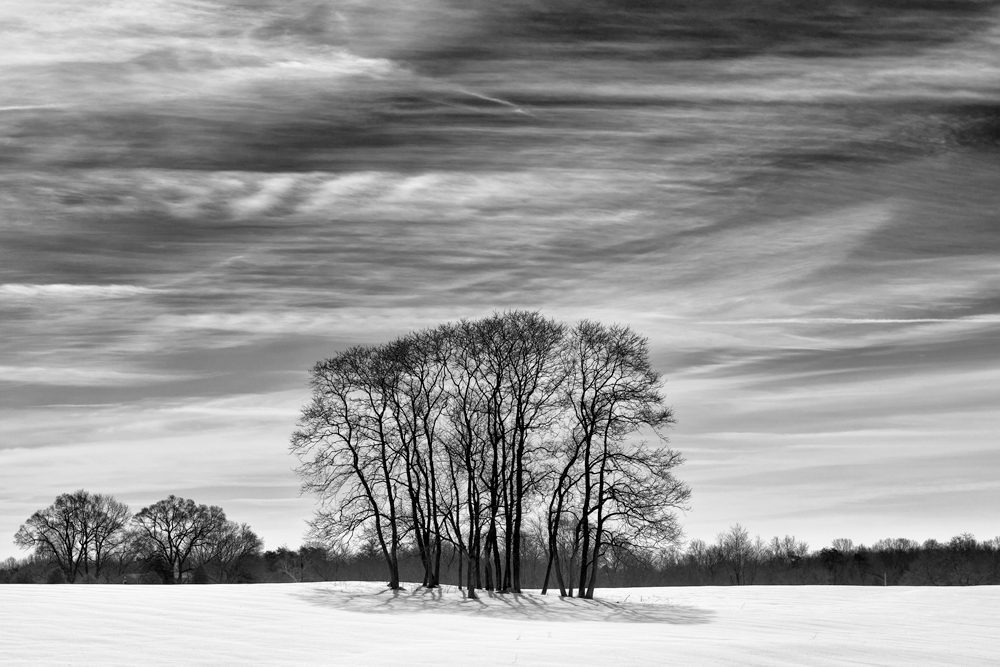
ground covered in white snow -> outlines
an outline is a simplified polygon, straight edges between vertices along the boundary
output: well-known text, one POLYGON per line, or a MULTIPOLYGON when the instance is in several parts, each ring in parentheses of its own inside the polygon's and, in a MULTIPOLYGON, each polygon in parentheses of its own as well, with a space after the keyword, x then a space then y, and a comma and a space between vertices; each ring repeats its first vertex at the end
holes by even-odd
POLYGON ((226 586, 0 585, 0 665, 158 666, 227 665, 309 666, 314 665, 433 665, 437 666, 516 665, 789 665, 996 665, 1000 651, 1000 587, 949 588, 867 587, 715 587, 604 589, 594 601, 531 594, 482 596, 481 600, 467 600, 453 587, 431 592, 411 586, 396 595, 375 583, 331 582, 325 583, 226 586))

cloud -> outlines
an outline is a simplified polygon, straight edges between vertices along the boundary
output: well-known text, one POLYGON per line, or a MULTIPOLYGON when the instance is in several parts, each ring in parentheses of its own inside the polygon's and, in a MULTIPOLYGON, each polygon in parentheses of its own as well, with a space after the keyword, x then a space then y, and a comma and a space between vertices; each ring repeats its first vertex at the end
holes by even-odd
MULTIPOLYGON (((413 60, 427 67, 455 68, 469 62, 516 57, 534 61, 556 57, 600 59, 620 58, 634 62, 743 57, 775 53, 814 57, 855 56, 859 53, 910 52, 914 47, 946 43, 983 27, 995 2, 906 2, 849 0, 834 6, 805 2, 759 2, 751 5, 734 0, 694 3, 670 2, 549 0, 457 3, 443 1, 389 2, 378 7, 341 5, 335 15, 353 47, 413 60)), ((312 3, 291 3, 289 14, 314 15, 312 3)), ((316 28, 298 31, 307 39, 316 28)), ((321 38, 329 39, 329 31, 322 31, 321 38)))
POLYGON ((0 112, 7 111, 15 111, 36 110, 53 109, 64 108, 68 105, 46 104, 40 105, 17 105, 0 107, 0 112))
MULTIPOLYGON (((629 324, 646 336, 681 420, 673 434, 695 480, 706 485, 733 468, 765 473, 793 457, 807 485, 825 473, 801 465, 868 450, 889 461, 916 448, 979 446, 995 423, 998 259, 996 133, 999 27, 992 2, 780 3, 636 3, 396 1, 378 4, 277 0, 87 3, 53 0, 44 4, 6 1, 0 80, 7 96, 0 111, 0 268, 1 439, 17 450, 0 463, 39 475, 79 443, 47 489, 69 482, 130 490, 222 487, 272 466, 290 479, 284 447, 312 363, 352 343, 383 341, 412 329, 507 308, 531 308, 570 321, 584 317, 629 324), (108 475, 87 456, 115 462, 108 475)), ((773 517, 797 482, 792 472, 780 484, 734 496, 695 492, 694 529, 719 531, 728 504, 773 517)))
POLYGON ((94 285, 72 284, 0 284, 0 299, 7 298, 15 300, 54 299, 114 299, 155 294, 157 290, 131 285, 94 285))
MULTIPOLYGON (((195 493, 195 501, 222 505, 232 518, 250 523, 273 547, 282 542, 298 545, 313 503, 311 499, 301 499, 285 446, 301 405, 301 390, 235 395, 220 398, 191 396, 169 399, 146 399, 133 392, 117 404, 49 405, 22 409, 3 401, 0 418, 0 534, 12 535, 31 512, 52 502, 58 494, 80 488, 114 495, 137 509, 171 494, 195 493)), ((8 540, 3 555, 19 555, 8 540)))
POLYGON ((173 374, 157 372, 135 372, 121 371, 104 368, 88 368, 80 366, 50 367, 33 367, 0 365, 0 383, 9 383, 81 387, 104 386, 143 385, 160 382, 174 382, 191 378, 197 376, 186 374, 173 374))

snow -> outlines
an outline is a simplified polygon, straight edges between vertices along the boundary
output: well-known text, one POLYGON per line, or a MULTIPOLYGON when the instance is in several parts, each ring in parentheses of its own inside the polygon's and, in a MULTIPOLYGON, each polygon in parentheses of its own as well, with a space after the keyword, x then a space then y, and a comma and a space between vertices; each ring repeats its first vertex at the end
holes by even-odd
POLYGON ((433 665, 443 667, 478 665, 724 665, 906 665, 997 665, 1000 656, 1000 587, 943 588, 921 587, 707 587, 604 589, 593 602, 538 594, 482 596, 481 600, 466 600, 453 586, 430 592, 412 585, 396 596, 379 584, 367 582, 330 582, 296 584, 177 586, 98 585, 0 585, 0 665, 154 666, 229 665, 305 666, 314 665, 433 665))

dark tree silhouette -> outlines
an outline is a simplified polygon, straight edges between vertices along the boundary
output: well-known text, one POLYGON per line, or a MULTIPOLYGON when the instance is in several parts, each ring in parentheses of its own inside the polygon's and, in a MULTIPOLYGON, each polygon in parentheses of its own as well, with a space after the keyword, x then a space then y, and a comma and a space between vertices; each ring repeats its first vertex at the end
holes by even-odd
POLYGON ((570 331, 564 342, 562 396, 569 427, 565 446, 558 451, 561 464, 548 505, 549 553, 550 567, 554 567, 561 594, 572 594, 573 584, 565 580, 560 562, 558 532, 562 529, 567 510, 573 515, 573 554, 580 555, 576 586, 578 596, 592 598, 604 549, 608 546, 641 548, 674 542, 681 534, 672 509, 684 507, 690 494, 687 486, 673 478, 672 469, 683 462, 679 454, 666 448, 662 430, 674 423, 672 410, 663 403, 661 376, 650 367, 647 341, 626 327, 582 321, 570 331), (655 447, 629 439, 644 429, 661 439, 655 447))
POLYGON ((299 429, 293 435, 291 449, 303 461, 297 471, 303 479, 303 488, 322 497, 324 505, 312 524, 314 536, 329 542, 347 542, 359 535, 377 540, 389 572, 389 587, 400 588, 398 558, 403 532, 401 505, 405 491, 400 475, 403 465, 401 448, 394 439, 391 418, 392 400, 390 396, 397 383, 398 371, 382 349, 371 347, 353 347, 337 357, 318 363, 312 371, 313 401, 303 411, 299 429))
POLYGON ((15 536, 15 543, 22 548, 34 548, 37 554, 53 561, 63 573, 67 582, 74 583, 79 575, 99 577, 109 558, 121 549, 125 540, 125 528, 131 516, 128 507, 111 496, 81 490, 58 496, 52 505, 36 512, 21 526, 15 536))
POLYGON ((390 588, 399 587, 399 551, 413 547, 424 568, 423 585, 438 586, 445 543, 458 555, 459 577, 471 598, 478 589, 520 592, 522 584, 522 555, 530 525, 546 525, 550 565, 566 592, 560 553, 571 562, 579 596, 591 597, 607 552, 643 551, 676 541, 680 533, 672 509, 683 507, 690 492, 671 472, 683 459, 666 447, 662 432, 674 419, 660 392, 662 378, 649 366, 647 341, 627 328, 584 321, 573 329, 533 312, 514 311, 413 333, 381 346, 356 346, 316 365, 312 372, 313 399, 304 409, 290 446, 299 459, 303 488, 320 496, 321 508, 312 524, 314 537, 344 549, 357 542, 377 544, 388 569, 390 588), (654 434, 659 440, 651 446, 639 437, 654 434))
POLYGON ((226 521, 214 536, 206 551, 205 563, 213 567, 220 583, 235 583, 241 581, 241 577, 245 575, 245 567, 253 558, 261 554, 263 547, 263 542, 260 538, 246 523, 238 524, 232 521, 226 521))
POLYGON ((732 583, 736 585, 752 585, 762 562, 767 556, 767 550, 766 546, 759 537, 751 538, 746 528, 738 523, 717 536, 717 548, 724 566, 732 583))
POLYGON ((226 526, 226 517, 221 507, 200 505, 191 500, 170 495, 168 498, 142 509, 134 518, 134 546, 140 557, 161 562, 164 567, 164 573, 169 583, 181 583, 186 573, 201 565, 226 526))

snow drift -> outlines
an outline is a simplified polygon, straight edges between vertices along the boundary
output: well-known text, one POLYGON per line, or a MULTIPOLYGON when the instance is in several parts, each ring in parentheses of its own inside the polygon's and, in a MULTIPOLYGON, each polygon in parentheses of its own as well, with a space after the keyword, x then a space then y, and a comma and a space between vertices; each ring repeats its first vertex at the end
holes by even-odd
POLYGON ((397 594, 369 581, 298 584, 187 586, 71 586, 11 585, 0 587, 0 665, 180 665, 438 665, 684 665, 964 665, 996 664, 996 637, 1000 635, 1000 587, 951 588, 865 587, 732 587, 603 589, 593 601, 537 595, 483 595, 481 600, 467 600, 453 586, 431 591, 413 587, 397 594))

